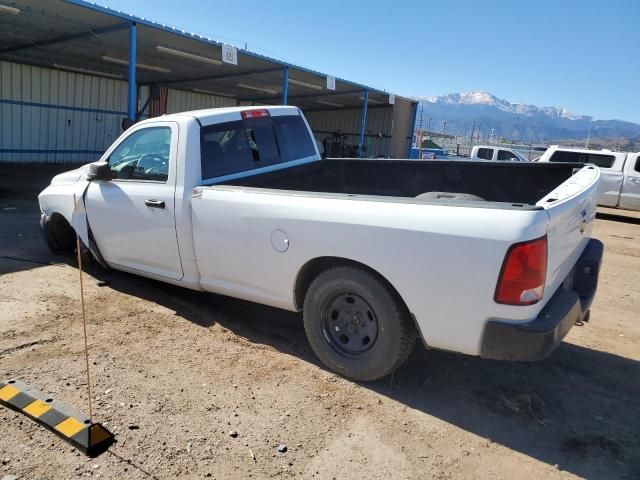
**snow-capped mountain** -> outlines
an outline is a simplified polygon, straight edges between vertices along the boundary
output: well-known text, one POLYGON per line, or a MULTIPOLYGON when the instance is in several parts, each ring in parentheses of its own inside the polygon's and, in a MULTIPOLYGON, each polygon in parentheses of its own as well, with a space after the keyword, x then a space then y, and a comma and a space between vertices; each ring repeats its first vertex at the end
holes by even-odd
POLYGON ((489 93, 484 91, 470 91, 472 92, 454 93, 442 96, 431 97, 426 99, 428 102, 441 104, 454 105, 486 105, 493 106, 504 111, 514 112, 517 105, 509 103, 505 100, 500 99, 489 93))
POLYGON ((473 91, 469 92, 456 93, 424 99, 426 102, 450 105, 477 105, 492 106, 498 109, 506 112, 526 115, 531 116, 541 113, 545 114, 553 118, 567 118, 573 120, 593 120, 591 116, 578 115, 563 108, 555 107, 539 107, 532 105, 515 103, 511 103, 506 100, 497 97, 486 91, 473 91))
POLYGON ((590 116, 576 114, 560 107, 540 107, 533 105, 514 103, 499 98, 486 91, 473 91, 419 99, 421 104, 418 111, 416 125, 425 128, 429 125, 432 130, 440 131, 446 122, 446 132, 460 135, 469 134, 475 121, 476 128, 480 125, 482 135, 494 130, 495 135, 516 139, 539 139, 584 138, 588 135, 603 137, 630 137, 640 135, 640 125, 620 120, 597 120, 590 116), (427 124, 430 117, 431 123, 427 124))

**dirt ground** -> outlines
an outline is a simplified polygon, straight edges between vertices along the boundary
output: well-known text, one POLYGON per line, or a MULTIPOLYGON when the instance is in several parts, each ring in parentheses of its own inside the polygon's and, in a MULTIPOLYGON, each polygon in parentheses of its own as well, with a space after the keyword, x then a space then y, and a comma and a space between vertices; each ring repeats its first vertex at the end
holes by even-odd
MULTIPOLYGON (((0 407, 0 477, 12 474, 24 479, 92 477, 113 478, 409 478, 520 478, 640 478, 640 215, 612 216, 610 211, 596 219, 595 236, 606 244, 604 262, 590 323, 573 328, 564 342, 547 360, 537 363, 501 363, 417 347, 408 362, 391 378, 371 384, 357 384, 323 370, 307 345, 299 315, 219 296, 193 292, 114 271, 97 271, 85 277, 95 418, 116 433, 118 443, 98 458, 88 459, 65 442, 22 415, 0 407), (285 454, 277 451, 280 444, 288 446, 285 454)), ((5 167, 0 170, 0 377, 20 379, 87 413, 87 403, 77 273, 73 256, 51 256, 39 236, 36 194, 55 172, 53 168, 38 166, 29 170, 5 167)))

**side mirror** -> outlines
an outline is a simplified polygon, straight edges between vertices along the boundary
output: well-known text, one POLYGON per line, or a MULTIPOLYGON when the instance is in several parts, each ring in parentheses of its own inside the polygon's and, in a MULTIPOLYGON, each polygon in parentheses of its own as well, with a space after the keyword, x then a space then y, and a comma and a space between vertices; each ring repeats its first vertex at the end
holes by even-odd
POLYGON ((104 181, 108 181, 112 179, 112 174, 108 162, 101 161, 90 164, 89 171, 86 178, 90 181, 97 181, 101 180, 104 181))

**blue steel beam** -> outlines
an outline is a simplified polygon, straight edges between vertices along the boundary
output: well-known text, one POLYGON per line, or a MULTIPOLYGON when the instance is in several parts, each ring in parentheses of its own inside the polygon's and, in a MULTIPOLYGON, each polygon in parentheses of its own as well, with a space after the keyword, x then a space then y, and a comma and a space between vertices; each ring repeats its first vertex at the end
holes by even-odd
POLYGON ((136 121, 137 103, 136 69, 137 53, 137 26, 135 22, 131 22, 129 29, 129 54, 128 77, 128 120, 136 121))
MULTIPOLYGON (((301 107, 304 112, 316 112, 329 111, 333 112, 340 111, 356 111, 362 108, 361 107, 355 106, 346 106, 344 107, 301 107)), ((368 110, 390 109, 393 108, 393 105, 372 105, 368 107, 368 110)), ((355 136, 359 136, 358 132, 355 136)), ((366 133, 364 137, 368 136, 366 133)))
POLYGON ((363 151, 365 135, 366 119, 367 115, 368 99, 369 91, 365 89, 362 108, 361 121, 360 135, 360 139, 358 147, 358 154, 359 158, 362 158, 364 152, 363 151))
POLYGON ((253 75, 257 75, 265 73, 276 72, 281 71, 283 67, 272 67, 270 68, 249 70, 245 71, 222 74, 200 76, 196 77, 172 79, 162 81, 163 85, 167 85, 171 84, 192 82, 206 80, 214 80, 223 79, 242 76, 253 75))
POLYGON ((287 105, 288 101, 288 86, 289 68, 287 65, 284 69, 283 79, 282 94, 282 105, 287 105))
MULTIPOLYGON (((294 95, 288 96, 288 100, 306 99, 313 98, 320 98, 330 96, 343 95, 362 94, 366 90, 360 89, 355 90, 335 91, 324 92, 311 94, 306 94, 294 95)), ((270 100, 274 97, 246 97, 244 98, 240 98, 241 101, 261 101, 270 100)))

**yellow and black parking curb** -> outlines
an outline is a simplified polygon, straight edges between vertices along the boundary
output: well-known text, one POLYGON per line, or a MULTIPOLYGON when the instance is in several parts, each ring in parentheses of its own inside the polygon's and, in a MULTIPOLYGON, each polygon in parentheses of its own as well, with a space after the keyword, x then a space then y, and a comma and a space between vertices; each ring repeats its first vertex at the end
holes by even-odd
POLYGON ((0 381, 0 404, 17 411, 25 414, 69 442, 89 456, 94 457, 106 451, 115 441, 113 434, 100 424, 94 423, 84 415, 59 401, 53 399, 24 383, 14 380, 0 381))

